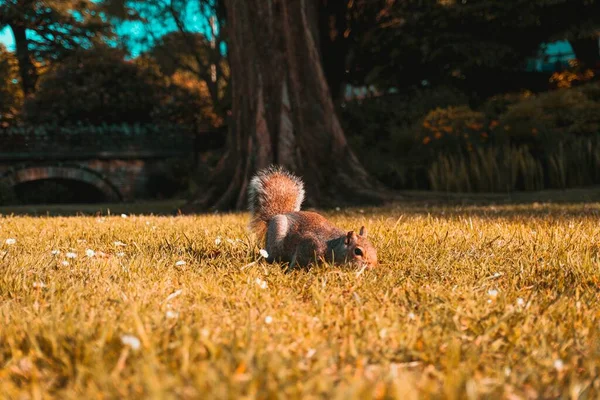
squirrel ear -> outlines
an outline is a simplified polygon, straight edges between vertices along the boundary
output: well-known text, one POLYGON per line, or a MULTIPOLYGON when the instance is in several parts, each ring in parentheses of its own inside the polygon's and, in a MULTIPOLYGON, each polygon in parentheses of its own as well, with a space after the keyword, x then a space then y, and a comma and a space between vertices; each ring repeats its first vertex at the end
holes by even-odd
POLYGON ((345 245, 349 245, 351 243, 356 241, 356 234, 353 232, 355 231, 349 231, 346 236, 345 242, 344 240, 345 245))
POLYGON ((366 238, 367 236, 367 231, 365 227, 363 226, 361 226, 359 233, 359 235, 366 238))

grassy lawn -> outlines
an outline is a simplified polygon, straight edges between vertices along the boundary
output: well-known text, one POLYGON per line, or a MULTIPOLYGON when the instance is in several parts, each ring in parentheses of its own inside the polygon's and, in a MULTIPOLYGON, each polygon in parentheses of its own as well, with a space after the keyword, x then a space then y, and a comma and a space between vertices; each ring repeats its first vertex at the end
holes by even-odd
POLYGON ((365 223, 379 252, 380 268, 371 272, 324 265, 308 271, 284 272, 279 266, 266 264, 259 256, 259 246, 246 236, 247 214, 192 216, 119 215, 126 209, 74 217, 0 216, 0 393, 7 398, 346 398, 572 398, 597 398, 600 394, 600 204, 537 204, 472 206, 435 206, 399 205, 376 209, 330 211, 326 214, 341 226, 355 229, 365 223))

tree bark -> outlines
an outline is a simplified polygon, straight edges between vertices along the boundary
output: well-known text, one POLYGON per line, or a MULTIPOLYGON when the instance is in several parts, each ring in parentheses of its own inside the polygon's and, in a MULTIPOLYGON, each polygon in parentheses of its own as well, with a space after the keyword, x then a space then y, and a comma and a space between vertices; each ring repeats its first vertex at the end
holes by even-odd
POLYGON ((348 12, 348 6, 349 0, 320 0, 319 20, 320 46, 322 58, 322 64, 325 76, 330 89, 333 101, 337 103, 343 99, 346 70, 346 60, 348 55, 349 47, 348 43, 349 39, 346 35, 348 12))
POLYGON ((16 54, 18 62, 22 89, 25 97, 27 97, 35 92, 36 85, 38 78, 37 71, 33 63, 30 55, 26 33, 26 29, 24 26, 15 24, 9 24, 15 40, 16 54))
POLYGON ((317 2, 313 0, 226 0, 232 92, 232 114, 230 119, 227 152, 218 165, 209 185, 210 189, 191 201, 182 211, 240 209, 245 208, 248 182, 256 171, 271 164, 279 164, 301 175, 305 183, 309 204, 328 205, 380 201, 384 198, 382 187, 369 176, 349 147, 335 111, 323 70, 317 42, 318 34, 317 2))

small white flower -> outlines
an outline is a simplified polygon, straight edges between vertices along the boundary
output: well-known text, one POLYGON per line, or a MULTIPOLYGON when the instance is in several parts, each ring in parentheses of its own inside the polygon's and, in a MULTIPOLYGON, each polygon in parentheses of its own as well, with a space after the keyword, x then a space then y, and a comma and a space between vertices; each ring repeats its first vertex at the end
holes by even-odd
POLYGON ((504 369, 504 373, 506 377, 510 376, 512 371, 510 367, 505 367, 504 369))
POLYGON ((68 266, 69 264, 69 262, 65 260, 64 260, 60 263, 64 266, 68 266))
POLYGON ((8 245, 12 245, 16 244, 16 239, 12 238, 7 238, 5 241, 6 244, 8 245))
POLYGON ((408 318, 411 320, 415 320, 416 318, 415 314, 412 312, 411 311, 408 315, 408 318))
POLYGON ((337 211, 340 211, 342 209, 339 207, 335 207, 336 212, 337 211))
POLYGON ((91 258, 95 256, 95 251, 91 249, 86 249, 86 256, 91 258))
POLYGON ((123 252, 119 252, 115 254, 118 256, 116 257, 124 257, 125 255, 125 253, 123 252))
POLYGON ((175 265, 178 266, 182 266, 186 264, 186 262, 182 260, 180 260, 176 262, 175 265))
POLYGON ((270 257, 269 256, 268 252, 264 249, 260 249, 259 253, 262 257, 266 258, 270 257))
POLYGON ((122 215, 121 213, 121 218, 128 218, 128 215, 124 213, 122 215))
POLYGON ((216 238, 215 241, 215 245, 220 245, 220 244, 222 240, 220 236, 216 238))
POLYGON ((365 210, 361 209, 360 208, 359 213, 363 214, 361 213, 364 213, 364 211, 365 210))
POLYGON ((126 244, 120 241, 115 241, 113 244, 116 246, 126 246, 126 244))
POLYGON ((46 284, 45 283, 40 281, 41 282, 34 282, 33 285, 34 288, 45 288, 46 286, 46 284))
POLYGON ((266 316, 264 322, 267 324, 271 324, 273 320, 274 319, 270 316, 266 316))
POLYGON ((141 344, 139 339, 136 337, 132 335, 125 335, 121 336, 121 341, 124 345, 129 346, 132 350, 137 351, 140 347, 141 344))
POLYGON ((51 251, 52 256, 53 255, 59 255, 61 253, 60 250, 55 250, 57 249, 51 251))
POLYGON ((210 335, 210 331, 207 329, 205 328, 201 330, 201 335, 204 337, 208 337, 210 335))
POLYGON ((554 368, 559 372, 563 370, 564 368, 564 364, 562 360, 560 359, 556 359, 553 364, 554 368))
POLYGON ((316 349, 312 348, 311 348, 307 351, 306 358, 312 358, 316 353, 316 349))
POLYGON ((256 278, 256 284, 262 289, 266 289, 267 287, 267 282, 259 278, 256 278))
POLYGON ((174 319, 178 318, 179 314, 180 313, 171 310, 167 310, 166 313, 166 318, 169 319, 174 319))
POLYGON ((68 252, 65 254, 67 258, 74 259, 77 257, 77 254, 73 252, 68 252))
POLYGON ((497 297, 499 292, 497 291, 499 290, 493 289, 489 289, 487 295, 488 293, 488 296, 492 298, 496 298, 497 297))
POLYGON ((518 306, 522 307, 526 304, 525 303, 524 299, 519 297, 518 299, 517 297, 516 303, 518 306))

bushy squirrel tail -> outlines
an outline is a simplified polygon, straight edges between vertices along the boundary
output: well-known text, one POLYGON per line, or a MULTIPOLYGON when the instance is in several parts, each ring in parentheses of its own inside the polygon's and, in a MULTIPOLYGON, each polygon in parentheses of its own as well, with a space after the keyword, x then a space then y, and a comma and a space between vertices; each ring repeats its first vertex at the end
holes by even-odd
POLYGON ((250 229, 257 235, 262 236, 266 233, 268 221, 276 215, 300 210, 304 197, 305 192, 302 180, 279 166, 271 166, 256 173, 250 182, 248 195, 249 201, 249 209, 251 213, 250 229))

